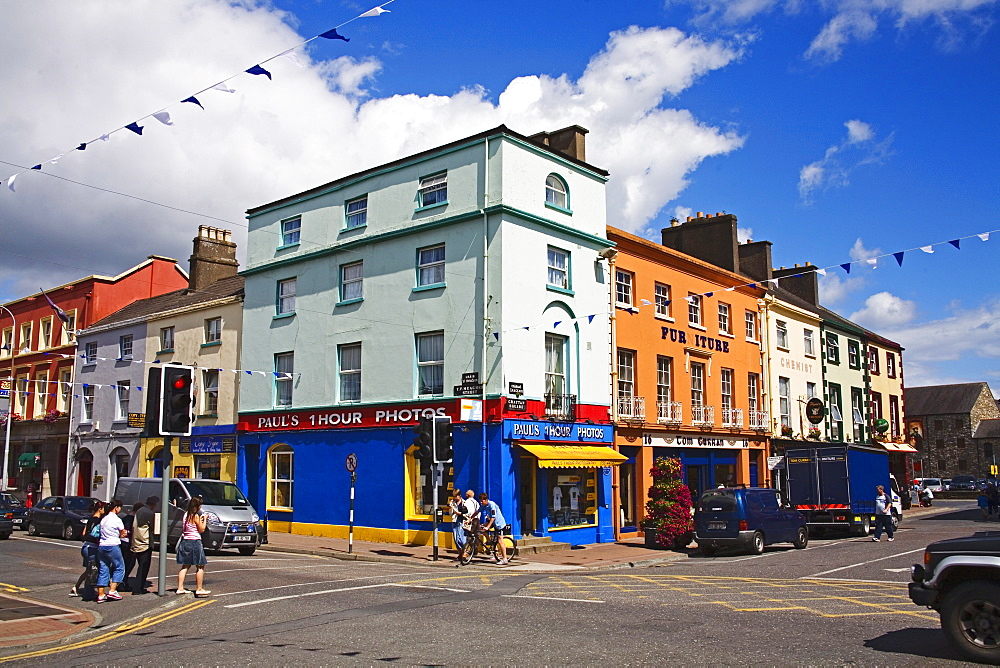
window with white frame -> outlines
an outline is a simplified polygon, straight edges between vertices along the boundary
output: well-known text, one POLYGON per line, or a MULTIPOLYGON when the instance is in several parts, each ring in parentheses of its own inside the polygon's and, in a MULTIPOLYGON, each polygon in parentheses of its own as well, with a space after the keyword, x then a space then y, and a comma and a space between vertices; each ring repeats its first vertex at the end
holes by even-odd
POLYGON ((886 373, 889 378, 896 378, 896 367, 895 354, 887 351, 886 354, 886 373))
POLYGON ((174 336, 175 330, 173 326, 160 328, 160 347, 161 351, 172 351, 174 348, 174 336))
POLYGON ((862 388, 852 387, 851 392, 852 415, 854 428, 853 430, 855 442, 861 442, 864 438, 864 400, 862 388))
POLYGON ((562 336, 546 333, 545 338, 545 364, 544 391, 546 396, 561 396, 567 394, 567 381, 565 361, 565 352, 568 338, 562 336))
POLYGON ((0 348, 0 356, 7 357, 14 355, 13 338, 13 328, 8 327, 3 330, 2 335, 2 348, 0 348))
POLYGON ((97 342, 89 342, 85 345, 84 362, 86 364, 95 364, 97 360, 98 348, 97 342))
POLYGON ((416 354, 418 377, 418 385, 417 392, 419 396, 440 396, 444 394, 444 332, 416 334, 416 354))
POLYGON ((82 405, 82 422, 92 422, 94 413, 95 389, 94 385, 88 385, 83 388, 82 396, 83 400, 82 405))
POLYGON ((893 437, 900 436, 900 421, 899 398, 894 395, 889 395, 890 419, 890 432, 893 437))
POLYGON ((547 250, 547 285, 553 287, 561 289, 569 289, 568 273, 569 259, 569 253, 563 250, 549 246, 547 250))
POLYGON ((28 418, 29 398, 31 390, 28 377, 25 373, 16 377, 15 383, 17 390, 17 408, 14 412, 21 415, 28 418))
POLYGON ((364 272, 363 261, 359 261, 341 266, 341 302, 353 301, 363 299, 363 284, 364 272))
POLYGON ((630 272, 619 269, 616 269, 616 304, 622 306, 630 307, 633 303, 633 293, 634 275, 630 272))
POLYGON ((282 246, 288 246, 295 245, 300 243, 301 217, 295 217, 281 222, 282 246))
POLYGON ((417 283, 418 287, 439 285, 445 283, 445 245, 442 244, 418 250, 417 283))
POLYGON ((291 278, 278 281, 277 288, 276 315, 283 315, 295 313, 296 303, 297 278, 291 278))
POLYGON ((32 323, 23 323, 21 327, 20 346, 20 352, 27 352, 31 351, 32 337, 32 323))
POLYGON ((124 380, 116 382, 116 388, 117 398, 115 420, 120 421, 126 420, 129 412, 130 384, 130 380, 124 380))
POLYGON ((61 339, 61 344, 66 345, 72 343, 75 335, 76 323, 76 310, 66 312, 67 317, 67 321, 62 324, 61 339))
POLYGON ((654 292, 655 314, 659 316, 670 317, 670 305, 671 301, 670 294, 670 285, 659 283, 655 283, 654 288, 654 292))
POLYGON ((657 401, 664 402, 672 400, 672 358, 665 356, 657 356, 657 401))
POLYGON ((702 326, 702 296, 697 294, 689 293, 687 300, 688 304, 689 325, 702 326))
POLYGON ((870 373, 875 374, 880 374, 878 349, 874 347, 869 346, 868 351, 868 364, 870 373))
POLYGON ((827 350, 827 363, 839 364, 839 337, 835 334, 828 332, 826 336, 827 350))
POLYGON ((421 208, 447 202, 447 172, 434 175, 422 178, 419 185, 419 200, 421 208))
POLYGON ((272 447, 268 454, 268 508, 292 509, 293 505, 294 453, 292 448, 286 444, 280 444, 272 447))
POLYGON ((633 397, 635 393, 635 351, 618 349, 618 398, 624 398, 633 397))
POLYGON ((40 322, 39 345, 39 349, 42 350, 50 348, 52 344, 52 317, 42 318, 40 322))
POLYGON ((128 360, 132 359, 133 353, 133 335, 124 335, 119 337, 119 351, 118 360, 128 360))
POLYGON ((704 363, 698 362, 690 362, 691 393, 691 398, 692 406, 704 406, 704 391, 705 367, 704 363))
POLYGON ((67 412, 70 406, 70 399, 72 395, 73 384, 72 383, 72 369, 67 368, 59 370, 58 411, 67 412))
POLYGON ((817 397, 817 386, 815 382, 806 382, 806 398, 811 399, 817 397))
POLYGON ((278 353, 274 355, 274 369, 276 373, 275 382, 275 407, 288 407, 292 406, 293 392, 294 353, 288 352, 286 353, 278 353))
POLYGON ((751 311, 745 311, 745 335, 747 340, 756 341, 757 339, 757 314, 751 311))
POLYGON ((721 384, 721 402, 723 410, 733 408, 733 369, 722 368, 720 376, 721 384))
POLYGON ((784 427, 791 427, 790 410, 790 379, 785 377, 779 377, 778 382, 780 424, 784 427))
POLYGON ((787 324, 784 320, 776 320, 776 346, 787 350, 789 346, 787 324))
POLYGON ((804 354, 808 356, 815 356, 813 333, 812 329, 804 329, 803 334, 804 354))
POLYGON ((349 229, 366 226, 367 222, 367 208, 368 198, 367 195, 350 201, 346 205, 346 227, 349 229))
POLYGON ((725 303, 718 303, 718 324, 720 333, 730 334, 732 333, 730 312, 731 313, 730 305, 725 303))
POLYGON ((835 441, 839 441, 843 436, 843 418, 841 409, 842 403, 842 393, 840 384, 830 383, 828 387, 828 401, 829 405, 828 409, 831 422, 831 438, 835 441))
POLYGON ((35 386, 35 399, 34 404, 35 406, 33 416, 37 418, 41 418, 45 415, 47 400, 49 396, 48 380, 49 378, 47 373, 43 372, 36 375, 35 386))
POLYGON ((213 415, 218 413, 219 399, 219 381, 220 377, 218 369, 207 369, 203 371, 203 400, 202 413, 208 415, 213 415))
POLYGON ((205 343, 216 343, 221 342, 222 330, 223 323, 221 317, 217 317, 204 320, 204 331, 205 343))
POLYGON ((339 359, 340 389, 340 402, 345 403, 361 402, 362 343, 354 343, 339 346, 338 355, 339 359))
POLYGON ((545 184, 545 199, 546 203, 563 209, 568 209, 568 201, 566 185, 561 178, 551 173, 546 179, 545 184))
POLYGON ((750 411, 757 411, 759 403, 759 395, 760 379, 759 374, 752 372, 748 373, 748 381, 747 385, 748 393, 748 407, 750 411))

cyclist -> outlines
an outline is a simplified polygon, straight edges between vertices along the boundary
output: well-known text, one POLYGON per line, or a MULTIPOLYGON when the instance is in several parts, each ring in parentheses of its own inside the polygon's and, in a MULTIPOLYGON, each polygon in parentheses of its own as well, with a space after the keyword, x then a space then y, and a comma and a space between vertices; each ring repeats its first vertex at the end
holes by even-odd
POLYGON ((499 539, 505 532, 508 526, 498 505, 489 499, 487 493, 484 492, 480 494, 480 526, 483 532, 491 530, 496 531, 497 538, 497 542, 500 552, 500 559, 496 562, 500 565, 506 565, 510 562, 507 557, 505 541, 499 539))

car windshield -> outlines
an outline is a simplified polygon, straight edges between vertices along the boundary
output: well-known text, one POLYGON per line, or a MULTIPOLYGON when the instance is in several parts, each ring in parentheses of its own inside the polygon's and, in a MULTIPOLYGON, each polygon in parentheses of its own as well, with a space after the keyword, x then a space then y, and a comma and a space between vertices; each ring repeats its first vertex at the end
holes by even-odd
POLYGON ((23 505, 19 499, 11 494, 7 493, 2 493, 0 496, 0 500, 1 500, 11 506, 15 507, 23 505))
POLYGON ((974 476, 956 476, 952 479, 952 483, 971 483, 975 482, 974 476))
POLYGON ((186 480, 185 485, 192 496, 201 496, 204 505, 228 506, 245 505, 249 503, 237 486, 231 483, 219 481, 193 480, 186 480))
POLYGON ((735 495, 732 490, 722 489, 716 489, 703 493, 698 503, 699 510, 709 512, 731 512, 736 510, 737 504, 735 495))
POLYGON ((928 486, 936 486, 941 485, 941 480, 933 478, 927 478, 923 479, 922 483, 925 487, 928 486))
POLYGON ((86 512, 90 510, 92 503, 96 500, 86 497, 66 497, 65 502, 65 510, 80 512, 86 512))

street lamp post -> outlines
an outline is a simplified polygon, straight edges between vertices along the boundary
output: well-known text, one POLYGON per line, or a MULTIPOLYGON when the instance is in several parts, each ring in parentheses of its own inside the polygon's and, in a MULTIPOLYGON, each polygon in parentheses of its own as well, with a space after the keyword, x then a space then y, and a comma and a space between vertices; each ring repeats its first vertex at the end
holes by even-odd
POLYGON ((10 347, 9 353, 11 357, 10 387, 8 391, 8 408, 5 429, 5 436, 3 460, 3 467, 0 473, 0 491, 6 492, 8 488, 8 471, 9 463, 11 422, 13 421, 13 413, 16 393, 14 377, 15 366, 14 353, 14 338, 16 334, 16 319, 13 313, 6 307, 0 306, 0 308, 9 314, 12 320, 11 338, 9 343, 10 347))

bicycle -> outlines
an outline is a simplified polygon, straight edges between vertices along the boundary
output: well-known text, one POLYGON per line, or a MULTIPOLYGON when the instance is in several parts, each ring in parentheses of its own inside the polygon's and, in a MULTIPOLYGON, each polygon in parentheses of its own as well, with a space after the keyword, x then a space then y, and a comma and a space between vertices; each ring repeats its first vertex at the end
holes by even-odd
POLYGON ((503 541, 508 561, 514 559, 518 553, 517 542, 511 535, 501 534, 495 529, 481 530, 477 524, 470 533, 467 542, 460 555, 460 565, 468 565, 478 553, 492 558, 497 562, 501 560, 499 545, 499 541, 503 541))

